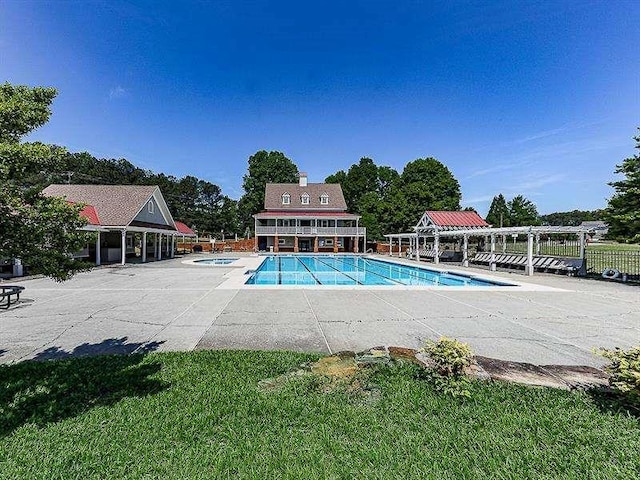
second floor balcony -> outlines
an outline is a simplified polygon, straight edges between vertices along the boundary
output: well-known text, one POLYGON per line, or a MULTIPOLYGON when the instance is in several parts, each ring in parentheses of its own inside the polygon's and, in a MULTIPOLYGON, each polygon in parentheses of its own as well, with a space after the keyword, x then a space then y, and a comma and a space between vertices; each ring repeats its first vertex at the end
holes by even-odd
POLYGON ((320 236, 364 236, 366 233, 366 227, 351 227, 337 226, 327 227, 305 226, 262 226, 258 225, 256 228, 256 235, 297 235, 320 236))

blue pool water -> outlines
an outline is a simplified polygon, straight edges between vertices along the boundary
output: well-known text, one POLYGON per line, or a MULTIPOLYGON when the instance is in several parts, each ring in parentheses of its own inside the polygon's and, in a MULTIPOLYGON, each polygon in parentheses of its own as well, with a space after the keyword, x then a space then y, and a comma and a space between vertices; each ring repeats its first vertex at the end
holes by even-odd
POLYGON ((234 262, 235 261, 239 259, 237 258, 213 258, 211 259, 195 260, 194 263, 210 265, 227 265, 234 262))
POLYGON ((343 255, 338 256, 318 255, 278 255, 267 257, 246 283, 258 285, 379 285, 470 286, 487 286, 508 285, 446 272, 442 272, 363 257, 343 255))

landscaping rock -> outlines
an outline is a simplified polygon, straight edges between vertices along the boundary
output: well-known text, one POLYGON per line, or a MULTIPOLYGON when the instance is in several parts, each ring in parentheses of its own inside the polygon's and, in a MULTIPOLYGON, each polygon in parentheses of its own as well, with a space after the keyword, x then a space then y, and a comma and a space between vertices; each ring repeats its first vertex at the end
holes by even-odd
POLYGON ((560 378, 568 384, 573 389, 588 389, 596 387, 605 387, 609 385, 609 377, 605 372, 596 368, 587 366, 546 365, 541 367, 555 376, 560 378))
POLYGON ((489 375, 491 379, 496 380, 529 385, 549 387, 570 390, 570 385, 561 378, 553 375, 542 367, 528 363, 504 361, 476 355, 475 359, 480 367, 489 375))
POLYGON ((388 353, 384 347, 376 347, 360 352, 355 356, 355 361, 359 367, 362 367, 372 365, 386 364, 390 363, 391 358, 388 353))
POLYGON ((347 356, 343 357, 334 356, 324 357, 311 365, 311 373, 318 375, 322 375, 334 378, 344 378, 354 376, 358 370, 358 366, 354 357, 347 356))
POLYGON ((491 381, 491 377, 478 362, 474 359, 469 367, 465 368, 465 375, 470 378, 480 381, 491 381))

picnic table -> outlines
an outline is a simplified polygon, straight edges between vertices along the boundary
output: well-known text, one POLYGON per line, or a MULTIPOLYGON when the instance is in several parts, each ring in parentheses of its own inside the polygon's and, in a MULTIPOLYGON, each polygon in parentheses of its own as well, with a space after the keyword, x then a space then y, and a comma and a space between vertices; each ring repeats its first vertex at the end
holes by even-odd
POLYGON ((20 293, 26 288, 22 286, 8 285, 0 285, 0 308, 8 309, 10 305, 18 302, 20 297, 20 293), (16 298, 12 301, 12 297, 16 298))

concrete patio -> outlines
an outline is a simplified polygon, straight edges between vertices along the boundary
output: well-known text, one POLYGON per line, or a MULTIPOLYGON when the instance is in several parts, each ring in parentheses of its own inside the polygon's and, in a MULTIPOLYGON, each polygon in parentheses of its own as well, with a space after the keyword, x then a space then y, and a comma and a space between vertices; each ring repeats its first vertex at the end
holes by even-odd
MULTIPOLYGON (((0 364, 29 359, 63 358, 70 355, 221 348, 236 349, 283 349, 318 352, 362 349, 378 345, 420 347, 425 339, 448 335, 470 343, 476 354, 509 360, 535 363, 600 366, 605 362, 590 351, 595 347, 629 347, 640 344, 640 287, 551 275, 528 277, 519 274, 497 273, 501 278, 562 289, 555 291, 536 291, 516 288, 512 291, 483 291, 368 289, 364 287, 341 289, 218 289, 232 268, 185 265, 176 259, 121 268, 102 268, 80 274, 62 285, 43 278, 12 283, 26 286, 21 303, 7 310, 0 310, 0 364)), ((476 275, 488 272, 471 269, 476 275)))

